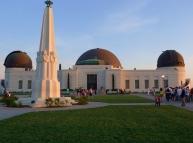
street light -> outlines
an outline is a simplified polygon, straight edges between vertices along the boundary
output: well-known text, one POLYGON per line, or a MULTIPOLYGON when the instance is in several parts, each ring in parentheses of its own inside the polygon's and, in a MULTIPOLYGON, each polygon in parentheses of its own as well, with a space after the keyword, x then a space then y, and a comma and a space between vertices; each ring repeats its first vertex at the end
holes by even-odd
POLYGON ((162 75, 163 83, 163 89, 164 87, 164 77, 166 76, 162 75))

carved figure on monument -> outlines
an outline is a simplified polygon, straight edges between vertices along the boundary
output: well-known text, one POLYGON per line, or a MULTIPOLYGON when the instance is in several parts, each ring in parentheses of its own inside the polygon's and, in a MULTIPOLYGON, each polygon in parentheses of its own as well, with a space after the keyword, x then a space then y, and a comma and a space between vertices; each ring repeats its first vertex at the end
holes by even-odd
POLYGON ((49 56, 47 55, 47 51, 45 49, 42 53, 43 57, 43 62, 49 62, 49 56))
POLYGON ((56 70, 57 56, 56 52, 52 51, 51 53, 50 51, 50 56, 51 70, 51 78, 55 80, 56 80, 57 70, 56 70))
POLYGON ((55 56, 57 56, 55 52, 53 51, 51 52, 50 53, 50 62, 53 63, 57 63, 57 57, 55 56))
POLYGON ((36 68, 37 66, 36 71, 37 71, 36 74, 36 79, 38 79, 40 75, 40 70, 39 72, 41 65, 41 61, 40 52, 37 52, 37 57, 36 60, 37 64, 36 68))
MULTIPOLYGON (((44 71, 42 73, 42 75, 39 76, 42 77, 43 80, 47 79, 48 75, 47 77, 47 70, 49 59, 49 55, 48 57, 47 52, 45 49, 43 52, 42 50, 42 54, 41 63, 42 61, 41 66, 42 70, 40 71, 44 71)), ((40 73, 40 74, 41 74, 41 73, 40 73)))

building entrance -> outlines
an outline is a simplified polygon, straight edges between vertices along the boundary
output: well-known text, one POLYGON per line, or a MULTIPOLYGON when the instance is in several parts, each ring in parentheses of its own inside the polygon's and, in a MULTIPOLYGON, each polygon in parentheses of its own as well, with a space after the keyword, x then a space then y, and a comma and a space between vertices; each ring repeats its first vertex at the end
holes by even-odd
POLYGON ((90 89, 92 86, 92 89, 97 89, 97 74, 87 74, 87 89, 90 89))

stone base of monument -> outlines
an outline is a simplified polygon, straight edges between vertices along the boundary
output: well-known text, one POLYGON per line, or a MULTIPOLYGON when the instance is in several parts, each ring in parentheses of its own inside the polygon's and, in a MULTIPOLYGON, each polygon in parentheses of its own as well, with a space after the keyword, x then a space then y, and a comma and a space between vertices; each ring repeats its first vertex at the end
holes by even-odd
MULTIPOLYGON (((45 103, 45 99, 41 98, 35 98, 37 99, 31 98, 20 98, 17 100, 17 104, 20 100, 22 103, 22 105, 29 106, 33 108, 47 107, 47 105, 45 103)), ((73 105, 71 104, 76 104, 77 102, 71 99, 71 97, 60 97, 60 101, 62 101, 65 103, 62 105, 60 105, 64 107, 71 106, 73 105)))

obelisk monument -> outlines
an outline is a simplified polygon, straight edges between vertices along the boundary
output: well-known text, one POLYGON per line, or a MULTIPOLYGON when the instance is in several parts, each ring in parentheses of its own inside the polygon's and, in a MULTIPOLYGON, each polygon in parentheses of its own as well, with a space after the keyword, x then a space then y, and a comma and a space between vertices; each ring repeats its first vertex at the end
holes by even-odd
POLYGON ((48 0, 44 2, 48 5, 47 6, 44 11, 44 14, 42 28, 40 44, 39 51, 37 52, 36 65, 36 74, 34 82, 33 80, 32 93, 32 98, 36 99, 41 98, 41 99, 45 99, 49 97, 54 98, 59 98, 60 96, 60 84, 57 78, 57 64, 58 60, 55 45, 54 26, 54 21, 52 9, 51 5, 54 3, 49 0, 48 0))
POLYGON ((78 103, 69 97, 60 97, 60 84, 57 78, 57 64, 58 60, 55 45, 54 27, 54 23, 53 14, 51 6, 54 3, 49 0, 48 0, 44 2, 48 5, 47 6, 44 11, 44 14, 42 28, 40 44, 39 51, 37 52, 35 78, 33 81, 32 88, 32 94, 30 98, 19 98, 17 102, 22 102, 22 105, 28 105, 32 107, 46 107, 45 100, 47 98, 51 98, 55 99, 56 98, 60 98, 60 101, 64 102, 64 106, 72 106, 72 103, 78 103))

